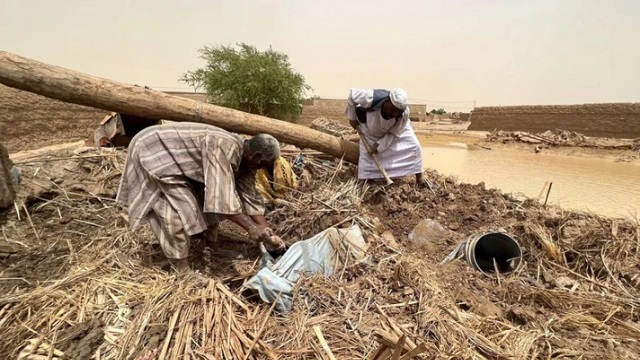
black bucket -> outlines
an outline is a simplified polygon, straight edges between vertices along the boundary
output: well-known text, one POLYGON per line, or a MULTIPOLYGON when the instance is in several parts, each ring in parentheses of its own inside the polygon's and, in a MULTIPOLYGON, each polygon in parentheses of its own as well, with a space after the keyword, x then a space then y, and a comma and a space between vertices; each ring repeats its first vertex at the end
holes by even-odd
POLYGON ((479 235, 471 236, 468 240, 461 244, 450 254, 445 259, 446 262, 457 258, 464 258, 471 266, 487 275, 495 273, 496 267, 500 274, 506 274, 517 271, 522 266, 522 252, 520 247, 516 240, 511 236, 503 232, 486 232, 479 235))

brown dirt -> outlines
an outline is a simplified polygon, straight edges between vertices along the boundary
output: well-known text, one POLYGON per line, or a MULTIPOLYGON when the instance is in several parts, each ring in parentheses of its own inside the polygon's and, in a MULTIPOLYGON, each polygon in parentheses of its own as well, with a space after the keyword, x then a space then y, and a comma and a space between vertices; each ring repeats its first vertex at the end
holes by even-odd
POLYGON ((558 128, 579 132, 589 136, 615 138, 635 138, 640 137, 640 103, 608 103, 604 104, 593 104, 558 106, 514 106, 492 107, 478 107, 473 110, 470 117, 471 124, 468 130, 492 131, 496 130, 511 131, 526 131, 534 133, 541 133, 547 130, 558 128))
POLYGON ((395 235, 404 238, 421 219, 429 218, 437 220, 445 227, 453 231, 468 232, 489 225, 506 226, 509 211, 518 205, 509 200, 496 189, 486 189, 484 183, 475 185, 467 184, 457 184, 453 178, 442 178, 431 172, 431 179, 437 187, 436 196, 429 191, 419 190, 413 186, 412 181, 408 179, 404 182, 390 188, 382 188, 374 189, 364 196, 364 200, 369 206, 369 210, 380 219, 384 219, 395 235))

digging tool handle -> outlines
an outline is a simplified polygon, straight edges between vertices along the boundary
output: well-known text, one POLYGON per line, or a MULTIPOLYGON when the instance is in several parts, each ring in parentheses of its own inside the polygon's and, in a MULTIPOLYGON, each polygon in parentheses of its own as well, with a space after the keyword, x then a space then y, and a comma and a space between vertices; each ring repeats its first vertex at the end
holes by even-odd
POLYGON ((372 154, 372 151, 371 146, 366 139, 360 128, 359 124, 356 128, 356 129, 359 135, 360 139, 364 144, 367 150, 371 155, 375 163, 382 174, 385 180, 387 185, 393 184, 393 182, 389 177, 387 173, 380 163, 377 154, 372 154))

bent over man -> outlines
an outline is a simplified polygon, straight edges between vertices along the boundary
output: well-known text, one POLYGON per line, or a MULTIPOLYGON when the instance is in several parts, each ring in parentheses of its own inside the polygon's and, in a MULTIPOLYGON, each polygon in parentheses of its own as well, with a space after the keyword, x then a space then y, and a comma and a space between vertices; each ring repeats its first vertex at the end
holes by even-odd
POLYGON ((153 232, 158 239, 165 256, 171 260, 179 271, 189 270, 188 257, 191 238, 196 235, 214 234, 207 240, 215 241, 219 220, 228 219, 242 226, 254 242, 263 241, 276 248, 283 248, 284 244, 281 239, 273 234, 264 217, 265 210, 262 198, 255 188, 255 170, 270 166, 280 156, 279 142, 270 135, 262 134, 245 141, 237 135, 214 126, 196 123, 177 123, 148 127, 137 134, 131 142, 116 201, 129 207, 129 220, 132 230, 137 229, 143 220, 148 219, 153 232))
MULTIPOLYGON (((415 174, 417 184, 421 187, 429 187, 429 183, 422 177, 422 149, 410 123, 410 111, 407 105, 407 93, 401 89, 394 89, 390 91, 381 89, 366 89, 352 88, 349 93, 345 113, 354 129, 359 126, 365 138, 372 147, 372 153, 378 155, 381 164, 391 179, 415 174)), ((360 180, 381 179, 382 176, 371 155, 361 140, 359 151, 358 176, 360 180)))

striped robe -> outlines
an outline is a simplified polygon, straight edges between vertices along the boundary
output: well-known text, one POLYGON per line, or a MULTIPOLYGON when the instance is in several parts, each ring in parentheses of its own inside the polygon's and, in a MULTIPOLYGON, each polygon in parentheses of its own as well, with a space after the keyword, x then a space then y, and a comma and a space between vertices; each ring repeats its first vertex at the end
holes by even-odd
MULTIPOLYGON (((400 118, 387 120, 382 117, 380 109, 382 105, 381 99, 387 96, 388 92, 384 90, 370 90, 353 88, 349 93, 345 114, 351 121, 358 121, 358 111, 365 120, 359 124, 364 136, 370 144, 378 143, 378 159, 390 178, 397 178, 421 173, 423 164, 422 149, 410 123, 408 106, 400 118)), ((366 148, 363 142, 360 142, 359 152, 358 179, 383 179, 382 175, 366 148)))
POLYGON ((201 233, 221 219, 220 215, 229 214, 264 215, 264 201, 255 188, 255 172, 240 177, 236 177, 242 157, 244 140, 237 135, 211 125, 181 122, 148 127, 136 135, 131 142, 116 200, 120 204, 129 208, 129 220, 132 230, 137 229, 143 220, 148 219, 168 258, 180 259, 187 256, 190 236, 201 233))

